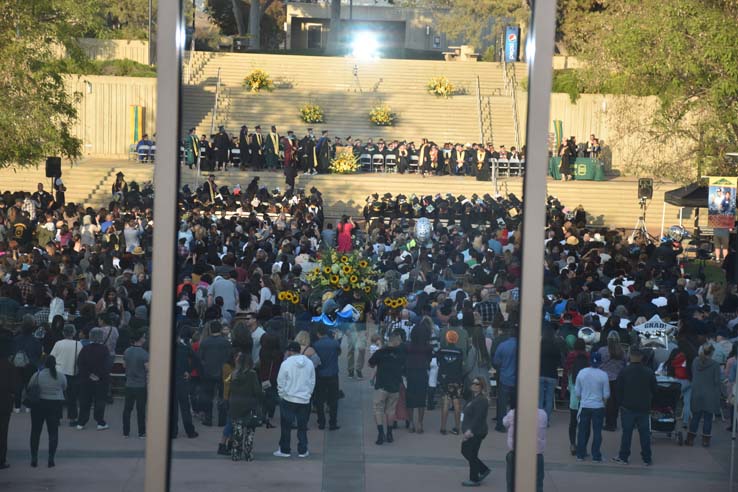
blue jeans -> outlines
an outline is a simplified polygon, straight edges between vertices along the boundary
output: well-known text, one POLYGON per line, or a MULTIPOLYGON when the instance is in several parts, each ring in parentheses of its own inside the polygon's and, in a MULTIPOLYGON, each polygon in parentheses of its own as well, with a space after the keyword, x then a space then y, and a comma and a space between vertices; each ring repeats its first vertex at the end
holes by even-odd
POLYGON ((556 378, 540 377, 539 400, 539 408, 545 410, 548 418, 549 425, 550 427, 551 415, 553 410, 555 394, 555 390, 558 382, 556 378))
POLYGON ((585 459, 590 432, 590 426, 592 433, 592 442, 591 453, 593 461, 600 461, 602 457, 600 449, 602 441, 602 430, 604 418, 604 408, 581 408, 579 415, 579 421, 577 435, 577 447, 576 454, 578 459, 585 459))
POLYGON ((691 416, 691 398, 692 382, 689 380, 680 380, 682 387, 683 410, 682 417, 683 422, 685 425, 690 422, 691 416))
POLYGON ((701 411, 695 411, 692 415, 689 425, 689 432, 696 434, 698 430, 700 419, 704 420, 703 421, 703 436, 711 436, 711 431, 713 418, 713 414, 709 412, 701 411))
POLYGON ((650 463, 652 459, 650 433, 650 414, 647 412, 635 412, 621 407, 621 417, 622 435, 619 456, 621 460, 628 461, 630 455, 631 447, 632 435, 634 428, 638 429, 641 448, 641 456, 644 463, 650 463))
POLYGON ((280 405, 280 418, 281 432, 279 444, 281 452, 286 454, 290 454, 291 436, 291 429, 294 422, 297 421, 298 454, 305 454, 308 450, 307 426, 310 415, 310 404, 301 404, 290 402, 285 400, 281 400, 280 405))
POLYGON ((514 395, 515 390, 515 386, 508 386, 500 383, 498 389, 497 401, 496 418, 497 416, 495 430, 500 432, 504 432, 503 419, 508 410, 509 403, 514 395))

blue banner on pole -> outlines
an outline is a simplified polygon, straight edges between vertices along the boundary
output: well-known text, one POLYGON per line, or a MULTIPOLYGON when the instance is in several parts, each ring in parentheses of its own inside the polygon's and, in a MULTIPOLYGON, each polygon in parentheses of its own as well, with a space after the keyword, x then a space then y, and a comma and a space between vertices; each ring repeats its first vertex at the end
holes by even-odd
POLYGON ((505 43, 505 62, 517 62, 519 58, 520 42, 519 44, 520 28, 516 26, 506 26, 505 43))

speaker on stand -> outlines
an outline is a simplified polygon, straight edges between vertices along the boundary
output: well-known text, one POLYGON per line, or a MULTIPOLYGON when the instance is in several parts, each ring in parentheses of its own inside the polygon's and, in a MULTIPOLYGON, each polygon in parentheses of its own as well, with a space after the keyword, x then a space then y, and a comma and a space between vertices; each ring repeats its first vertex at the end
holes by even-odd
POLYGON ((638 183, 638 196, 639 200, 642 199, 652 199, 653 195, 653 178, 639 178, 638 183))
POLYGON ((51 192, 53 193, 54 189, 55 179, 61 177, 62 173, 61 166, 61 157, 47 157, 45 165, 45 173, 46 177, 51 179, 51 192))

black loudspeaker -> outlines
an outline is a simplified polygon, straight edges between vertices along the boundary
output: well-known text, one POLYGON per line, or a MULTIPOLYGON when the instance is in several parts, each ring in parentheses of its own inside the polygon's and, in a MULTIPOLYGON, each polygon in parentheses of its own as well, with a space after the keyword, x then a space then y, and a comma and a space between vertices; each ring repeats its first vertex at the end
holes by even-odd
POLYGON ((61 177, 62 173, 61 168, 61 157, 48 157, 46 161, 46 177, 50 178, 54 178, 61 177))
POLYGON ((653 178, 639 178, 638 183, 638 199, 652 199, 653 195, 653 178))

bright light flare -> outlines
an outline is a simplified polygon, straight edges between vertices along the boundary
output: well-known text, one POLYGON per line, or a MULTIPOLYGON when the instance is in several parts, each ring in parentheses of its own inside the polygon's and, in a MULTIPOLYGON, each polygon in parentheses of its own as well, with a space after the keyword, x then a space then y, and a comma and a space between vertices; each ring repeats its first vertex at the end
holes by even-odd
POLYGON ((371 60, 379 58, 379 43, 376 34, 366 31, 362 31, 356 33, 351 44, 351 53, 352 57, 362 60, 371 60))

